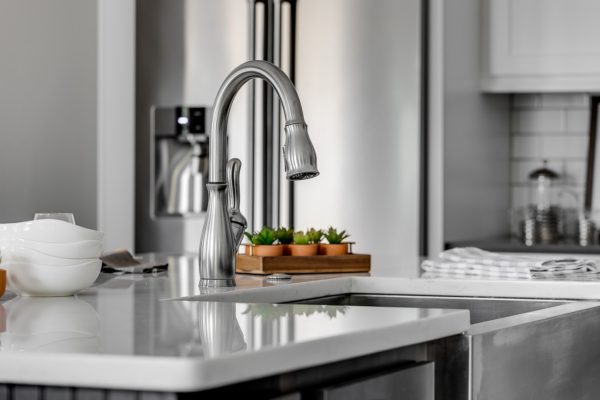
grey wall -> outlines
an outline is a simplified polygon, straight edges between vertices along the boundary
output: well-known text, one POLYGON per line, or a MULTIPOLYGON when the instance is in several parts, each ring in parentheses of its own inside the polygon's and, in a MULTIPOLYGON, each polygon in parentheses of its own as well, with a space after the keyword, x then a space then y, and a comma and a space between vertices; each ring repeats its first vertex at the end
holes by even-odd
POLYGON ((479 85, 479 42, 480 0, 454 0, 444 6, 444 96, 443 100, 444 166, 444 241, 496 237, 509 234, 508 211, 510 204, 510 119, 508 95, 483 95, 479 85))
POLYGON ((79 225, 96 227, 96 128, 97 2, 93 0, 0 0, 0 223, 31 219, 35 211, 58 212, 73 212, 79 225))

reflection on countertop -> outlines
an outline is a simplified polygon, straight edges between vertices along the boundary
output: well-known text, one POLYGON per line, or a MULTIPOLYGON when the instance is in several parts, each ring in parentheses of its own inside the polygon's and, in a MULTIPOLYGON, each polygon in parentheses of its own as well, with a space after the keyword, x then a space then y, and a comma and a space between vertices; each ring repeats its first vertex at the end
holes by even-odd
POLYGON ((0 305, 3 310, 5 320, 4 329, 0 329, 0 353, 5 352, 73 352, 98 353, 102 351, 100 336, 100 320, 97 312, 89 303, 73 297, 36 298, 28 297, 16 297, 0 305))
MULTIPOLYGON (((182 299, 203 294, 198 288, 198 269, 194 257, 168 257, 169 271, 152 274, 102 274, 94 286, 72 297, 54 298, 16 297, 9 292, 0 298, 0 317, 4 314, 4 323, 0 322, 0 382, 175 391, 199 390, 327 363, 413 344, 462 332, 468 327, 468 311, 409 308, 378 308, 292 304, 255 304, 204 301, 200 298, 182 299), (37 365, 26 374, 18 374, 19 370, 33 364, 37 365), (148 376, 161 376, 161 380, 149 380, 148 376)), ((267 282, 263 277, 239 275, 236 280, 239 293, 267 287, 287 291, 287 287, 267 282)), ((294 276, 290 285, 319 281, 340 285, 348 280, 335 280, 340 274, 294 276)))
POLYGON ((419 343, 463 332, 469 327, 468 311, 414 308, 273 304, 348 293, 575 299, 599 299, 600 283, 580 282, 408 279, 376 271, 370 274, 316 274, 294 275, 289 283, 271 283, 261 276, 237 275, 235 288, 200 289, 197 259, 193 256, 177 256, 150 254, 146 258, 168 259, 168 271, 151 274, 101 274, 94 286, 68 298, 19 298, 8 292, 0 300, 0 382, 171 391, 196 391, 328 363, 419 343), (19 373, 20 368, 28 369, 28 374, 19 373), (149 375, 162 377, 148 380, 149 375))
MULTIPOLYGON (((137 274, 112 274, 102 273, 94 285, 95 289, 108 290, 115 290, 115 294, 134 285, 137 292, 149 292, 161 299, 170 299, 202 295, 208 293, 220 293, 255 288, 280 286, 298 283, 310 282, 350 276, 372 276, 372 273, 312 274, 294 274, 291 280, 281 281, 268 281, 264 275, 237 274, 235 278, 237 288, 219 288, 215 290, 208 288, 198 288, 200 278, 197 255, 173 255, 152 253, 140 255, 144 260, 158 264, 168 262, 168 273, 164 272, 143 275, 137 274)), ((385 276, 400 276, 398 274, 385 276)), ((87 290, 79 293, 86 294, 87 290)))

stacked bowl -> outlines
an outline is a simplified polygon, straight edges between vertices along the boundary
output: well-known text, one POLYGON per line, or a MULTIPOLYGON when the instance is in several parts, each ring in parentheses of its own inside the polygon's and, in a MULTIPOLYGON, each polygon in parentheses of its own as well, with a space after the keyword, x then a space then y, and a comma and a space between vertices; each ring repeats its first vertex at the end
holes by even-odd
POLYGON ((8 289, 16 293, 28 296, 69 296, 92 285, 100 273, 101 265, 99 258, 102 248, 103 233, 88 229, 64 221, 49 219, 38 220, 9 224, 0 224, 0 249, 2 260, 0 267, 7 270, 8 289))

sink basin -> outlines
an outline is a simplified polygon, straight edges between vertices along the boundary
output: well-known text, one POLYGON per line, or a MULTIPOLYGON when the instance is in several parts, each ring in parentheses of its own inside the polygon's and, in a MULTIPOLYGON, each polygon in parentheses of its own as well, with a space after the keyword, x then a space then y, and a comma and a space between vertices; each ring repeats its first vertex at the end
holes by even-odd
POLYGON ((417 361, 435 361, 435 399, 546 399, 553 400, 576 399, 595 399, 600 391, 600 346, 596 338, 600 337, 600 302, 579 300, 599 299, 597 284, 561 282, 498 281, 485 282, 473 281, 359 277, 352 277, 238 290, 204 294, 196 299, 216 301, 329 304, 381 307, 408 307, 466 309, 470 311, 471 325, 465 333, 424 343, 426 351, 417 361))
POLYGON ((470 311, 471 324, 478 324, 478 323, 557 306, 569 303, 571 301, 531 299, 514 299, 467 297, 408 296, 400 295, 347 294, 330 296, 299 301, 306 304, 339 305, 386 307, 440 308, 445 309, 466 309, 470 311))
POLYGON ((489 297, 452 297, 347 293, 302 300, 295 303, 384 307, 408 307, 468 309, 471 316, 471 327, 465 333, 427 343, 427 361, 435 361, 435 399, 518 399, 531 398, 563 400, 568 399, 595 399, 600 390, 600 382, 597 378, 600 374, 600 345, 596 344, 600 331, 600 303, 562 300, 493 298, 489 297))

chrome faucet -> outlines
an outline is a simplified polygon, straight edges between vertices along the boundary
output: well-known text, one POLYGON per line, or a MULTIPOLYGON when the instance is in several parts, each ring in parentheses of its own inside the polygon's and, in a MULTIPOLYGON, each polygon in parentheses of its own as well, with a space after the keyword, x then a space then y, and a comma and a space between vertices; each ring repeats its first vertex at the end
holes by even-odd
POLYGON ((243 237, 247 224, 246 220, 239 210, 239 174, 242 163, 237 159, 232 159, 227 162, 227 121, 232 102, 240 88, 248 81, 254 78, 261 78, 268 82, 278 93, 285 115, 285 143, 283 147, 283 153, 286 176, 288 180, 299 180, 312 178, 318 175, 315 151, 308 135, 299 97, 292 83, 282 70, 267 61, 249 61, 234 69, 222 84, 216 97, 213 109, 209 153, 209 177, 207 188, 209 193, 207 214, 200 241, 200 287, 228 287, 235 286, 235 255, 243 237))

